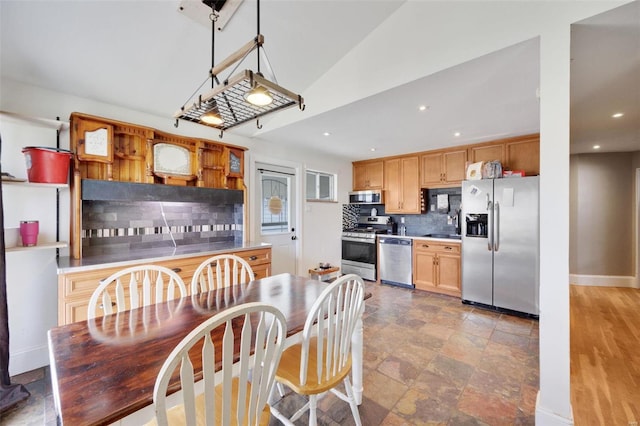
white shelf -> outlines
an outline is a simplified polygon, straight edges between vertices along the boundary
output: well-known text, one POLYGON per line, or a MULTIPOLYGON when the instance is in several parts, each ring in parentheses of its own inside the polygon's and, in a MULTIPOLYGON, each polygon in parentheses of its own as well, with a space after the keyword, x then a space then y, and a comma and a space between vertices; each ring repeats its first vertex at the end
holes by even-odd
POLYGON ((4 111, 0 111, 0 117, 8 119, 12 121, 22 123, 26 123, 37 126, 41 127, 52 128, 59 130, 67 129, 71 126, 69 122, 50 119, 35 117, 4 111))
POLYGON ((68 243, 63 241, 59 242, 42 243, 35 246, 30 246, 26 247, 22 246, 18 246, 4 249, 6 252, 21 251, 27 251, 40 250, 60 248, 64 248, 68 246, 68 243))
POLYGON ((50 188, 66 188, 70 185, 66 184, 46 183, 36 183, 24 181, 25 182, 15 181, 2 180, 2 185, 21 186, 31 187, 50 188))

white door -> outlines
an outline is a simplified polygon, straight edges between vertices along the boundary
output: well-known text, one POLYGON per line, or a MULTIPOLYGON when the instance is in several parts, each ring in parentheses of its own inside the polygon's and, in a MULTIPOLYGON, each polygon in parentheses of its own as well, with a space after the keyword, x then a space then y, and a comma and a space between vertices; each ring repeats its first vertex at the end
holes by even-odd
POLYGON ((254 204, 255 229, 260 241, 272 244, 272 274, 287 273, 296 274, 297 270, 296 193, 295 187, 296 179, 296 170, 292 168, 263 163, 255 163, 256 189, 255 193, 257 198, 254 204))

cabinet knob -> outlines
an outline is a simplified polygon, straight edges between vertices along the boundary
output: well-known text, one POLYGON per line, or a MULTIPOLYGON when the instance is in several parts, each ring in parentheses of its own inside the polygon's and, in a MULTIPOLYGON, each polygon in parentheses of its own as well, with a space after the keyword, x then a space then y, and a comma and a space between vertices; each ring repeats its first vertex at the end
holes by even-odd
MULTIPOLYGON (((101 309, 104 309, 104 304, 100 304, 97 306, 101 309)), ((116 306, 116 303, 115 302, 111 302, 111 306, 114 307, 116 306)))
POLYGON ((250 261, 254 261, 258 259, 258 257, 256 256, 253 256, 249 257, 249 259, 250 261))
POLYGON ((425 248, 429 248, 430 246, 426 244, 422 244, 422 247, 425 248))
POLYGON ((445 246, 444 249, 447 250, 452 250, 453 248, 449 246, 445 246))
POLYGON ((177 267, 176 268, 172 268, 172 271, 178 273, 179 273, 183 270, 181 268, 177 267))
POLYGON ((212 267, 216 267, 217 265, 217 261, 213 261, 215 262, 211 262, 210 265, 212 267))

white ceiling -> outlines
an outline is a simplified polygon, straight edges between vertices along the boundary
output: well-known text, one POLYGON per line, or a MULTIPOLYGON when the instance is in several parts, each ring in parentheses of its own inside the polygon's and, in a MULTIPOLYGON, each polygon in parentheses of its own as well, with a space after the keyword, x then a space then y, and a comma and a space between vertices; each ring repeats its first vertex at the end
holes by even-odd
MULTIPOLYGON (((199 20, 188 17, 201 7, 198 0, 132 1, 22 1, 0 0, 0 70, 2 77, 171 119, 172 115, 206 79, 211 62, 211 31, 201 13, 199 20)), ((304 145, 353 160, 426 150, 534 132, 539 130, 538 86, 539 78, 538 39, 533 39, 347 105, 306 118, 303 111, 294 123, 271 129, 267 119, 261 132, 251 123, 227 131, 298 146, 304 145), (416 108, 426 100, 427 111, 421 112, 416 108)), ((596 141, 603 147, 601 151, 628 151, 640 149, 640 1, 635 2, 572 26, 572 152, 588 152, 596 141), (613 111, 624 110, 626 116, 616 121, 609 118, 613 111)), ((265 50, 281 86, 301 94, 403 4, 404 0, 354 0, 350 1, 288 0, 261 0, 261 33, 265 35, 265 50)), ((216 63, 253 38, 256 31, 256 2, 244 0, 223 31, 216 33, 216 63)), ((248 68, 254 69, 255 58, 249 58, 248 68)))

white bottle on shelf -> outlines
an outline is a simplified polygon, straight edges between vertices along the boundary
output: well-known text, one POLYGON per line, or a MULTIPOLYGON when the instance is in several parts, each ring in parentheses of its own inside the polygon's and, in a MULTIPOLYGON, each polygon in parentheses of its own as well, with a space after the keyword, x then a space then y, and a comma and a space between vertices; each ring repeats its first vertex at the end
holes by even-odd
POLYGON ((405 218, 401 217, 401 223, 399 231, 399 235, 403 236, 407 235, 406 234, 405 218))

